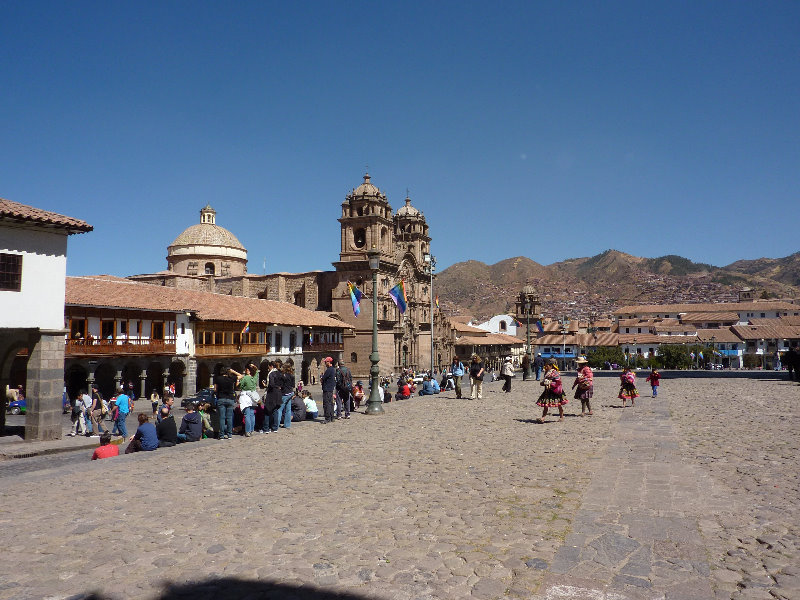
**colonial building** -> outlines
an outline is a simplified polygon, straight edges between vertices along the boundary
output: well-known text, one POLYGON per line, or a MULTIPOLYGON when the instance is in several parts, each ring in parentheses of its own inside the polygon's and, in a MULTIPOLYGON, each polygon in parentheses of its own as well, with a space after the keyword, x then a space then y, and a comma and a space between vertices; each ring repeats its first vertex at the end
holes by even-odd
MULTIPOLYGON (((47 440, 62 438, 61 424, 64 350, 64 296, 68 235, 92 231, 92 226, 80 220, 9 201, 0 199, 0 391, 4 391, 7 385, 24 385, 28 403, 25 430, 25 440, 47 440)), ((0 430, 5 425, 5 407, 0 405, 0 430)), ((0 403, 6 402, 2 393, 0 403)))
MULTIPOLYGON (((216 225, 216 212, 208 206, 201 211, 201 223, 190 227, 178 236, 168 250, 168 270, 157 273, 131 276, 132 280, 163 286, 286 302, 312 310, 335 313, 354 329, 344 336, 343 359, 357 378, 368 378, 372 343, 372 296, 376 295, 381 374, 396 373, 405 366, 416 369, 429 368, 431 353, 430 272, 426 270, 425 255, 430 253, 431 240, 424 214, 412 205, 409 197, 395 213, 383 192, 371 182, 370 174, 365 174, 362 183, 347 195, 341 205, 339 260, 333 263, 335 270, 261 275, 247 274, 247 252, 232 233, 216 225), (389 295, 389 289, 404 280, 408 300, 406 313, 401 314, 389 295), (359 317, 354 317, 347 285, 348 280, 354 282, 364 294, 359 317), (372 272, 369 267, 367 252, 373 250, 379 254, 378 289, 372 290, 372 272)), ((444 352, 448 336, 439 334, 440 346, 434 357, 435 363, 444 352)))

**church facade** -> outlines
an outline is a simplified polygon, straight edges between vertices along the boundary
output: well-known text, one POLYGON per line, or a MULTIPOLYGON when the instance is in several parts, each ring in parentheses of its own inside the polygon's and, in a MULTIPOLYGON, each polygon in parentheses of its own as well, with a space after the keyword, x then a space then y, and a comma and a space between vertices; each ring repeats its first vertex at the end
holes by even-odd
MULTIPOLYGON (((427 369, 431 365, 430 273, 425 270, 425 254, 429 253, 431 240, 424 215, 406 198, 403 206, 394 212, 385 194, 371 182, 370 174, 364 174, 362 183, 347 194, 341 205, 339 261, 333 262, 334 270, 256 275, 247 273, 247 252, 232 233, 216 224, 216 211, 208 205, 201 210, 201 223, 185 229, 168 248, 168 270, 157 273, 131 276, 133 280, 151 284, 287 302, 306 308, 332 314, 354 328, 344 339, 343 361, 357 378, 368 379, 372 344, 372 297, 376 296, 381 375, 397 374, 402 368, 427 369), (408 300, 406 313, 401 314, 389 295, 389 289, 404 280, 408 300), (350 280, 364 293, 359 317, 354 317, 347 285, 350 280), (372 290, 372 272, 369 267, 366 253, 374 248, 380 255, 377 290, 372 290)), ((319 370, 318 358, 306 367, 313 373, 319 370)))

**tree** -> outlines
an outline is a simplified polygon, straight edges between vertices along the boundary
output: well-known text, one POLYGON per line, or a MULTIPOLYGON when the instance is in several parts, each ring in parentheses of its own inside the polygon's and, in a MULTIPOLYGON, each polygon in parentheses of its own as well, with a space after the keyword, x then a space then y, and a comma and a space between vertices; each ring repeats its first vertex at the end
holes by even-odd
POLYGON ((604 367, 606 362, 621 365, 625 365, 625 357, 622 351, 619 347, 599 347, 587 354, 587 359, 590 366, 594 369, 600 369, 604 367))
POLYGON ((669 345, 661 345, 658 357, 662 364, 663 368, 674 369, 688 369, 692 364, 692 360, 689 355, 691 351, 686 345, 671 344, 669 345))

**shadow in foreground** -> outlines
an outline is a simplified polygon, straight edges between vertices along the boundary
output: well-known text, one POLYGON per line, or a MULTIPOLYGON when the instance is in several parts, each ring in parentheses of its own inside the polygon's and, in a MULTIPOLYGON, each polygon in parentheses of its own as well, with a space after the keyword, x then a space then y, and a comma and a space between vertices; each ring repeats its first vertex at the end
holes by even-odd
MULTIPOLYGON (((167 583, 162 592, 154 597, 160 600, 259 600, 263 599, 286 600, 369 600, 369 596, 343 592, 328 591, 319 588, 301 587, 267 581, 256 581, 231 578, 222 578, 189 583, 167 583)), ((116 596, 93 592, 86 595, 71 596, 68 600, 116 600, 116 596)))

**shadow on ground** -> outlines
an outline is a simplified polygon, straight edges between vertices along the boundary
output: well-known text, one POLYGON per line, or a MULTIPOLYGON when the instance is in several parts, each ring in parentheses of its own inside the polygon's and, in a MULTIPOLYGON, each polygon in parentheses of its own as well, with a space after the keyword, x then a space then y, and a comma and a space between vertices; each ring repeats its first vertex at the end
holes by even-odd
MULTIPOLYGON (((319 588, 302 587, 266 581, 255 581, 232 578, 223 578, 192 583, 167 583, 160 594, 153 596, 159 600, 259 600, 263 599, 286 600, 369 600, 368 596, 344 592, 327 591, 319 588)), ((69 600, 116 600, 116 596, 92 592, 86 595, 69 596, 69 600)))

